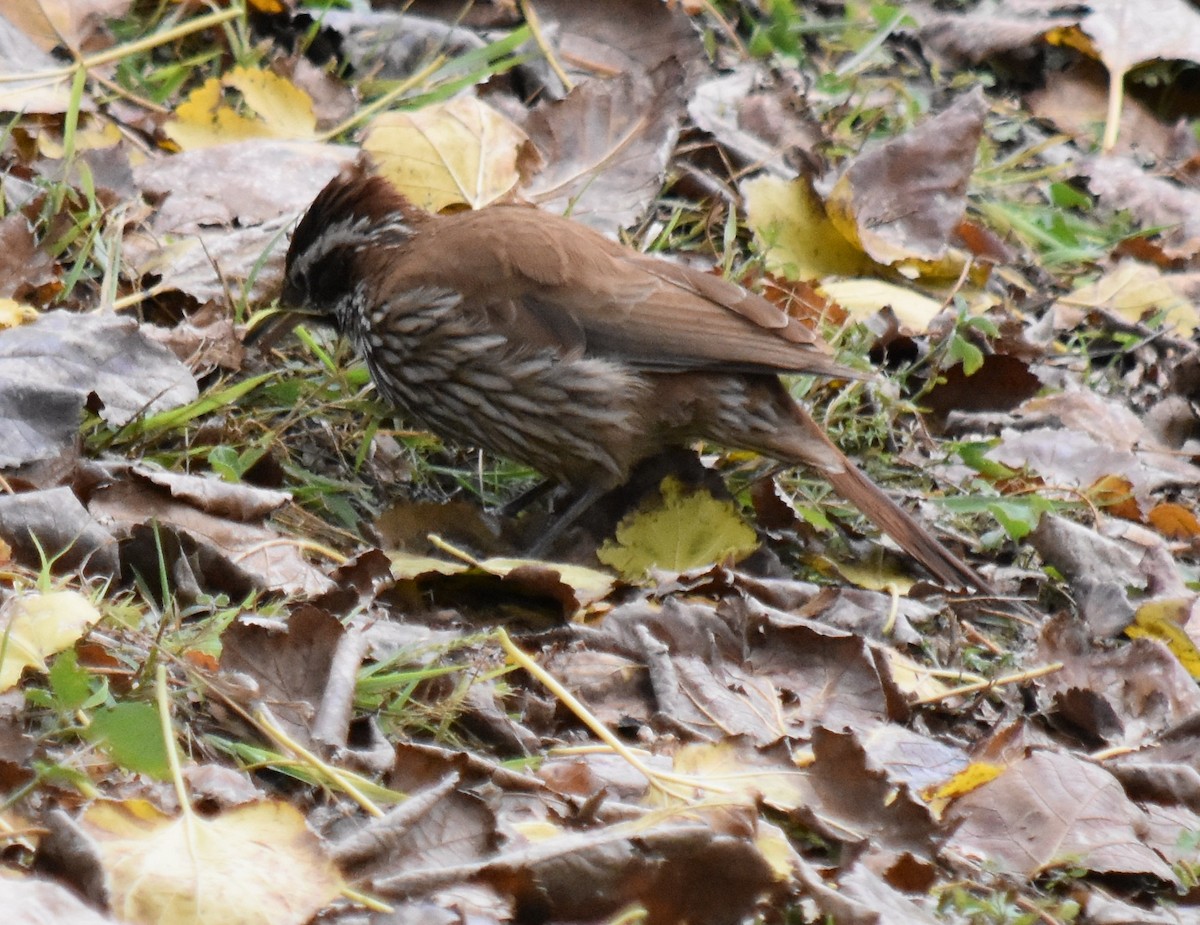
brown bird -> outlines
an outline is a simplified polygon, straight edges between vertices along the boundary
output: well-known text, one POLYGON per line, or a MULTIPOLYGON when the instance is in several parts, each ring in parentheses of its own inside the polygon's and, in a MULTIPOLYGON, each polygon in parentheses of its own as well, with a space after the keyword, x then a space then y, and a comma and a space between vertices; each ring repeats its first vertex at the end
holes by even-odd
POLYGON ((700 439, 810 466, 944 584, 986 590, 987 584, 853 465, 783 386, 779 374, 857 375, 836 363, 808 329, 760 296, 712 275, 641 254, 564 217, 521 206, 500 205, 443 216, 419 210, 386 181, 357 169, 337 177, 319 194, 295 230, 286 259, 285 304, 331 321, 365 359, 380 397, 439 436, 523 463, 583 493, 568 518, 626 479, 633 465, 669 446, 700 439))

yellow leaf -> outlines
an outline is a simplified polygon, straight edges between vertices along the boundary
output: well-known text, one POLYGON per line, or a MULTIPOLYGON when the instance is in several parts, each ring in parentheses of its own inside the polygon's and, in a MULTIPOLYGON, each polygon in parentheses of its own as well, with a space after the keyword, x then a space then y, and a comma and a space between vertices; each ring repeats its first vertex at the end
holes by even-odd
POLYGON ((881 650, 885 656, 892 680, 903 693, 919 699, 939 696, 948 691, 950 687, 937 678, 929 668, 912 660, 890 647, 886 647, 881 650))
POLYGON ((804 179, 787 181, 765 175, 742 184, 749 224, 765 251, 767 269, 790 279, 810 280, 833 276, 862 275, 880 271, 880 267, 840 233, 830 220, 820 199, 804 179))
POLYGON ((80 827, 94 840, 106 878, 112 912, 122 921, 138 925, 302 925, 340 893, 344 882, 299 811, 286 803, 266 802, 239 807, 214 817, 167 816, 145 801, 93 803, 80 819, 80 827))
POLYGON ((660 505, 628 514, 617 527, 615 539, 608 540, 597 552, 597 558, 623 576, 631 579, 643 577, 654 567, 676 571, 683 571, 731 558, 738 560, 753 552, 758 546, 757 535, 741 518, 732 502, 717 500, 704 490, 686 492, 678 479, 667 477, 661 484, 662 501, 660 505))
POLYGON ((1135 614, 1134 622, 1123 631, 1130 638, 1149 637, 1164 643, 1194 679, 1200 680, 1200 651, 1181 625, 1188 619, 1193 601, 1185 598, 1150 601, 1140 606, 1135 614))
POLYGON ((86 597, 74 591, 29 594, 10 599, 0 611, 0 627, 4 635, 0 639, 0 691, 8 690, 16 684, 25 668, 32 667, 45 671, 45 658, 72 646, 89 627, 99 621, 101 615, 86 597))
POLYGON ((894 591, 902 595, 911 590, 916 580, 904 572, 899 560, 884 554, 856 560, 840 560, 829 557, 825 557, 844 578, 861 588, 877 591, 894 591))
POLYGON ((259 69, 238 67, 224 77, 225 85, 240 91, 245 102, 268 128, 273 137, 304 139, 312 138, 315 132, 316 121, 311 98, 306 92, 279 75, 259 69))
POLYGON ((462 203, 478 209, 512 190, 520 178, 518 162, 527 134, 498 111, 474 97, 461 97, 413 111, 384 113, 370 122, 362 146, 373 156, 380 173, 417 205, 433 212, 462 203))
POLYGON ((311 97, 286 79, 267 71, 255 68, 237 67, 222 77, 209 79, 176 108, 174 117, 164 125, 164 133, 181 148, 187 150, 261 137, 304 139, 314 137, 316 124, 311 97), (226 100, 226 90, 237 90, 242 106, 237 109, 226 100))
POLYGON ((999 777, 1007 769, 1004 765, 983 761, 975 761, 941 785, 929 788, 921 793, 922 798, 928 803, 932 812, 940 818, 947 807, 952 801, 999 777))
POLYGON ((694 779, 718 785, 730 799, 741 798, 750 803, 761 801, 776 809, 791 810, 803 806, 809 796, 801 771, 775 765, 761 766, 747 760, 731 740, 709 743, 689 744, 680 748, 673 759, 673 772, 694 779))
POLYGON ((776 880, 782 883, 787 881, 793 876, 796 851, 791 838, 778 826, 760 819, 755 828, 754 841, 755 845, 775 876, 776 880))
MULTIPOLYGON (((75 134, 75 152, 110 148, 120 143, 123 137, 116 123, 96 116, 92 116, 83 121, 75 134)), ((42 133, 37 136, 38 151, 45 157, 59 159, 65 155, 65 149, 61 140, 47 133, 42 133)))
POLYGON ((10 298, 0 298, 0 330, 15 327, 35 321, 39 314, 35 308, 27 304, 18 302, 10 298))
POLYGON ((914 333, 924 333, 930 321, 942 311, 943 305, 941 301, 926 296, 911 289, 877 279, 861 278, 824 282, 819 287, 821 292, 838 303, 856 320, 863 320, 872 316, 883 306, 890 306, 904 328, 914 333))
POLYGON ((1194 305, 1173 276, 1163 273, 1156 267, 1133 260, 1124 260, 1114 269, 1090 284, 1083 286, 1058 301, 1062 304, 1073 307, 1103 309, 1133 323, 1140 323, 1148 316, 1155 316, 1160 319, 1164 328, 1173 331, 1182 337, 1190 337, 1200 322, 1194 305))

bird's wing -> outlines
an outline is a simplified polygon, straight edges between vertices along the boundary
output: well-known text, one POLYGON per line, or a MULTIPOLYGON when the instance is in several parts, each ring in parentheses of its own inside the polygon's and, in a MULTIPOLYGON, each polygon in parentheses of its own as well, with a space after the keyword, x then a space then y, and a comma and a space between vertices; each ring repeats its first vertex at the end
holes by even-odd
POLYGON ((398 257, 388 285, 452 285, 464 291, 465 303, 487 313, 489 321, 532 342, 613 357, 640 368, 667 371, 706 369, 754 372, 794 372, 854 378, 862 375, 833 361, 825 344, 798 321, 764 299, 716 276, 638 253, 565 218, 518 206, 495 206, 479 211, 441 217, 398 257), (495 240, 498 235, 503 247, 479 247, 480 240, 495 240))

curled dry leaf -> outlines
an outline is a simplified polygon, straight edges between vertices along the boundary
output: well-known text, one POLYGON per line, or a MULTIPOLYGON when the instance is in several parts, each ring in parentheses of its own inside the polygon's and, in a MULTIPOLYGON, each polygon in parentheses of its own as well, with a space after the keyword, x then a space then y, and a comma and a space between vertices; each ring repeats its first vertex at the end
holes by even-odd
POLYGON ((73 491, 66 486, 0 496, 0 533, 16 559, 31 568, 39 568, 44 554, 53 557, 57 566, 65 570, 81 569, 87 574, 107 576, 119 570, 119 558, 116 538, 90 515, 73 491))
MULTIPOLYGON (((950 238, 963 217, 967 191, 988 106, 979 90, 966 95, 952 106, 903 135, 870 148, 857 156, 831 187, 825 204, 830 218, 846 239, 860 244, 863 251, 882 264, 941 261, 946 256, 950 238)), ((944 275, 956 276, 962 261, 944 275)))

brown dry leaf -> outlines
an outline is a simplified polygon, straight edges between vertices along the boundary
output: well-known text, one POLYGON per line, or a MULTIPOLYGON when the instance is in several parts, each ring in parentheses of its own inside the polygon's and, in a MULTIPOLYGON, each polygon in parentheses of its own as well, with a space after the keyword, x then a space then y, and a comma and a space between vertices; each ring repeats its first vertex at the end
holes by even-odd
POLYGON ((336 618, 318 607, 302 606, 291 614, 286 624, 249 618, 234 623, 222 636, 220 666, 223 671, 243 674, 257 682, 256 699, 268 706, 273 717, 298 741, 307 742, 323 696, 329 684, 334 655, 346 631, 336 618))
POLYGON ((75 591, 43 592, 11 597, 0 608, 0 692, 10 689, 18 682, 25 668, 30 667, 46 671, 45 659, 71 646, 101 619, 101 614, 87 598, 75 591))
POLYGON ((950 57, 978 63, 992 56, 1026 48, 1056 28, 1068 28, 1078 23, 1078 16, 1071 16, 1071 8, 1049 0, 1008 0, 1004 2, 971 7, 962 12, 945 12, 940 5, 922 2, 906 4, 906 10, 920 22, 922 38, 935 50, 950 57))
POLYGON ((798 94, 786 86, 786 77, 771 78, 755 65, 742 64, 729 73, 706 79, 694 89, 687 103, 689 116, 697 126, 713 135, 739 166, 763 168, 776 177, 789 178, 795 175, 794 163, 809 155, 826 136, 816 119, 806 111, 798 94))
POLYGON ((1070 427, 1035 427, 1021 431, 1007 428, 1002 431, 999 443, 987 453, 989 458, 1017 470, 1026 469, 1038 475, 1049 484, 1084 489, 1105 478, 1120 477, 1130 485, 1133 498, 1143 510, 1151 507, 1150 494, 1165 485, 1196 484, 1200 481, 1200 471, 1165 452, 1148 447, 1144 449, 1127 449, 1115 444, 1143 429, 1136 423, 1119 438, 1116 432, 1102 438, 1070 427))
POLYGON ((1025 360, 1005 353, 989 353, 984 356, 982 364, 968 375, 961 363, 941 372, 938 382, 923 396, 922 405, 933 415, 943 420, 953 412, 1008 412, 1035 396, 1042 388, 1042 380, 1025 360))
POLYGON ((582 921, 613 917, 637 903, 648 910, 647 921, 720 925, 747 917, 779 883, 776 874, 750 837, 755 827, 750 812, 734 806, 717 812, 692 811, 688 819, 649 826, 641 821, 561 834, 554 826, 522 827, 526 831, 546 834, 537 841, 514 841, 501 852, 481 862, 443 867, 402 869, 374 885, 377 893, 406 897, 437 886, 466 881, 489 884, 499 895, 511 897, 517 908, 528 908, 535 902, 548 921, 582 921))
POLYGON ((19 212, 15 212, 0 219, 0 297, 17 298, 27 297, 30 292, 56 280, 55 262, 38 243, 26 218, 19 212))
POLYGON ((682 69, 673 58, 646 75, 628 73, 611 80, 592 79, 574 88, 563 100, 538 107, 527 119, 524 126, 546 165, 522 186, 520 194, 548 210, 565 214, 608 234, 638 222, 659 190, 676 145, 685 112, 682 91, 682 69))
POLYGON ((814 759, 804 778, 812 794, 795 815, 815 826, 827 836, 842 841, 858 841, 874 865, 890 866, 900 855, 907 853, 922 857, 930 856, 939 827, 928 807, 907 787, 891 779, 887 773, 870 762, 862 741, 862 727, 836 732, 822 725, 814 730, 812 739, 814 759))
POLYGON ((21 876, 7 871, 0 874, 0 905, 8 921, 22 925, 118 925, 115 921, 83 902, 74 892, 54 881, 38 879, 32 876, 21 876))
POLYGON ((199 393, 191 372, 164 348, 147 339, 135 321, 109 313, 76 314, 58 310, 45 313, 32 323, 0 331, 0 431, 7 435, 0 447, 0 467, 11 467, 57 456, 73 443, 82 412, 92 392, 103 402, 100 417, 118 427, 141 415, 167 410, 193 401, 199 393))
POLYGON ((417 206, 436 212, 449 206, 465 204, 477 209, 504 196, 515 187, 520 177, 518 165, 527 135, 509 119, 474 96, 463 96, 409 112, 387 112, 370 121, 363 139, 363 149, 371 154, 383 175, 417 206))
POLYGON ((93 519, 69 487, 57 487, 48 489, 0 495, 0 536, 4 537, 17 559, 32 568, 39 568, 45 555, 55 556, 58 567, 68 570, 82 569, 89 575, 110 575, 120 567, 116 539, 93 519))
POLYGON ((94 842, 106 877, 112 909, 129 925, 302 925, 339 895, 344 883, 297 809, 283 802, 264 802, 236 808, 211 817, 169 817, 145 801, 97 802, 85 811, 78 824, 94 842))
POLYGON ((882 677, 869 647, 861 637, 821 628, 816 624, 799 623, 789 627, 771 627, 761 634, 751 660, 745 666, 727 665, 732 676, 751 689, 769 682, 777 692, 782 719, 793 735, 801 735, 817 724, 836 730, 845 727, 861 730, 871 729, 886 717, 888 711, 887 680, 882 677))
POLYGON ((34 41, 40 49, 47 52, 64 45, 78 51, 94 51, 109 44, 95 41, 102 35, 106 20, 123 17, 132 5, 132 0, 6 0, 3 16, 34 41))
POLYGON ((437 755, 437 749, 401 744, 396 747, 394 762, 381 783, 393 791, 409 795, 389 813, 347 834, 338 845, 338 860, 352 878, 366 882, 412 868, 432 869, 477 864, 490 857, 501 838, 494 808, 475 791, 480 786, 500 786, 503 777, 481 772, 483 768, 472 768, 469 754, 449 751, 437 755))
POLYGON ((1046 624, 1038 641, 1038 660, 1062 662, 1063 668, 1040 681, 1043 698, 1056 720, 1089 748, 1101 744, 1117 747, 1136 748, 1150 744, 1200 709, 1200 688, 1164 644, 1148 638, 1136 639, 1132 644, 1105 650, 1094 645, 1088 627, 1073 618, 1058 616, 1046 624))
MULTIPOLYGON (((167 556, 180 593, 199 593, 212 581, 228 594, 247 593, 254 587, 271 588, 298 595, 315 595, 329 588, 329 578, 305 559, 298 544, 285 538, 252 515, 245 521, 230 519, 228 504, 248 515, 246 499, 262 490, 248 489, 231 494, 218 480, 184 474, 152 479, 134 469, 125 477, 116 479, 90 495, 88 509, 94 518, 124 539, 138 541, 127 545, 126 557, 167 556), (153 536, 160 530, 164 536, 173 531, 176 535, 174 543, 153 536), (149 548, 141 549, 141 541, 149 542, 149 548), (213 505, 214 514, 202 505, 213 505), (187 482, 195 486, 193 490, 186 489, 187 482)), ((275 504, 279 494, 267 492, 275 504)), ((149 561, 136 567, 151 567, 149 561)))
POLYGON ((255 138, 305 140, 315 138, 316 121, 311 100, 306 93, 284 78, 261 69, 238 66, 219 78, 211 78, 190 93, 187 99, 176 108, 174 117, 164 124, 163 132, 183 150, 192 150, 255 138), (226 91, 237 91, 242 105, 238 107, 226 102, 226 91))
POLYGON ((157 206, 146 230, 130 233, 124 240, 124 254, 140 277, 161 277, 161 286, 180 291, 200 302, 236 300, 243 289, 250 304, 266 302, 277 294, 281 285, 287 231, 299 212, 307 207, 323 186, 355 158, 355 149, 327 144, 262 139, 203 148, 149 161, 135 169, 135 183, 157 206))
MULTIPOLYGON (((682 4, 630 3, 625 0, 590 0, 586 4, 574 0, 538 0, 535 9, 546 34, 554 36, 555 51, 575 85, 594 76, 609 77, 627 73, 636 75, 651 71, 670 58, 694 67, 703 55, 699 37, 682 4)), ((547 74, 547 79, 557 86, 559 81, 547 74)))
POLYGON ((838 879, 837 901, 831 903, 821 898, 813 899, 830 919, 841 925, 875 925, 884 921, 889 925, 935 925, 944 919, 929 897, 919 896, 926 890, 920 881, 906 886, 892 869, 879 874, 869 863, 858 862, 838 879))
POLYGON ((1108 155, 1081 160, 1076 167, 1087 180, 1089 189, 1104 204, 1114 209, 1127 209, 1143 227, 1163 227, 1164 248, 1168 257, 1190 258, 1200 251, 1200 192, 1166 177, 1147 172, 1142 161, 1126 156, 1108 155))
MULTIPOLYGON (((946 258, 949 240, 962 219, 966 203, 966 191, 988 107, 981 91, 966 95, 949 108, 905 134, 859 153, 833 185, 826 198, 826 212, 844 237, 883 265, 930 263, 946 258)), ((954 260, 940 275, 957 276, 963 262, 954 260)))
POLYGON ((923 794, 951 778, 969 765, 970 760, 964 747, 946 742, 895 723, 887 723, 874 726, 860 740, 872 765, 883 768, 892 782, 906 784, 913 793, 923 794))
POLYGON ((1155 853, 1143 845, 1141 833, 1147 821, 1144 813, 1126 796, 1122 787, 1107 771, 1086 760, 1065 753, 1037 752, 1008 768, 1003 775, 957 800, 947 814, 949 825, 958 825, 948 844, 953 850, 1006 872, 1034 876, 1061 867, 1081 867, 1094 873, 1150 875, 1171 884, 1177 881, 1174 872, 1155 853))

